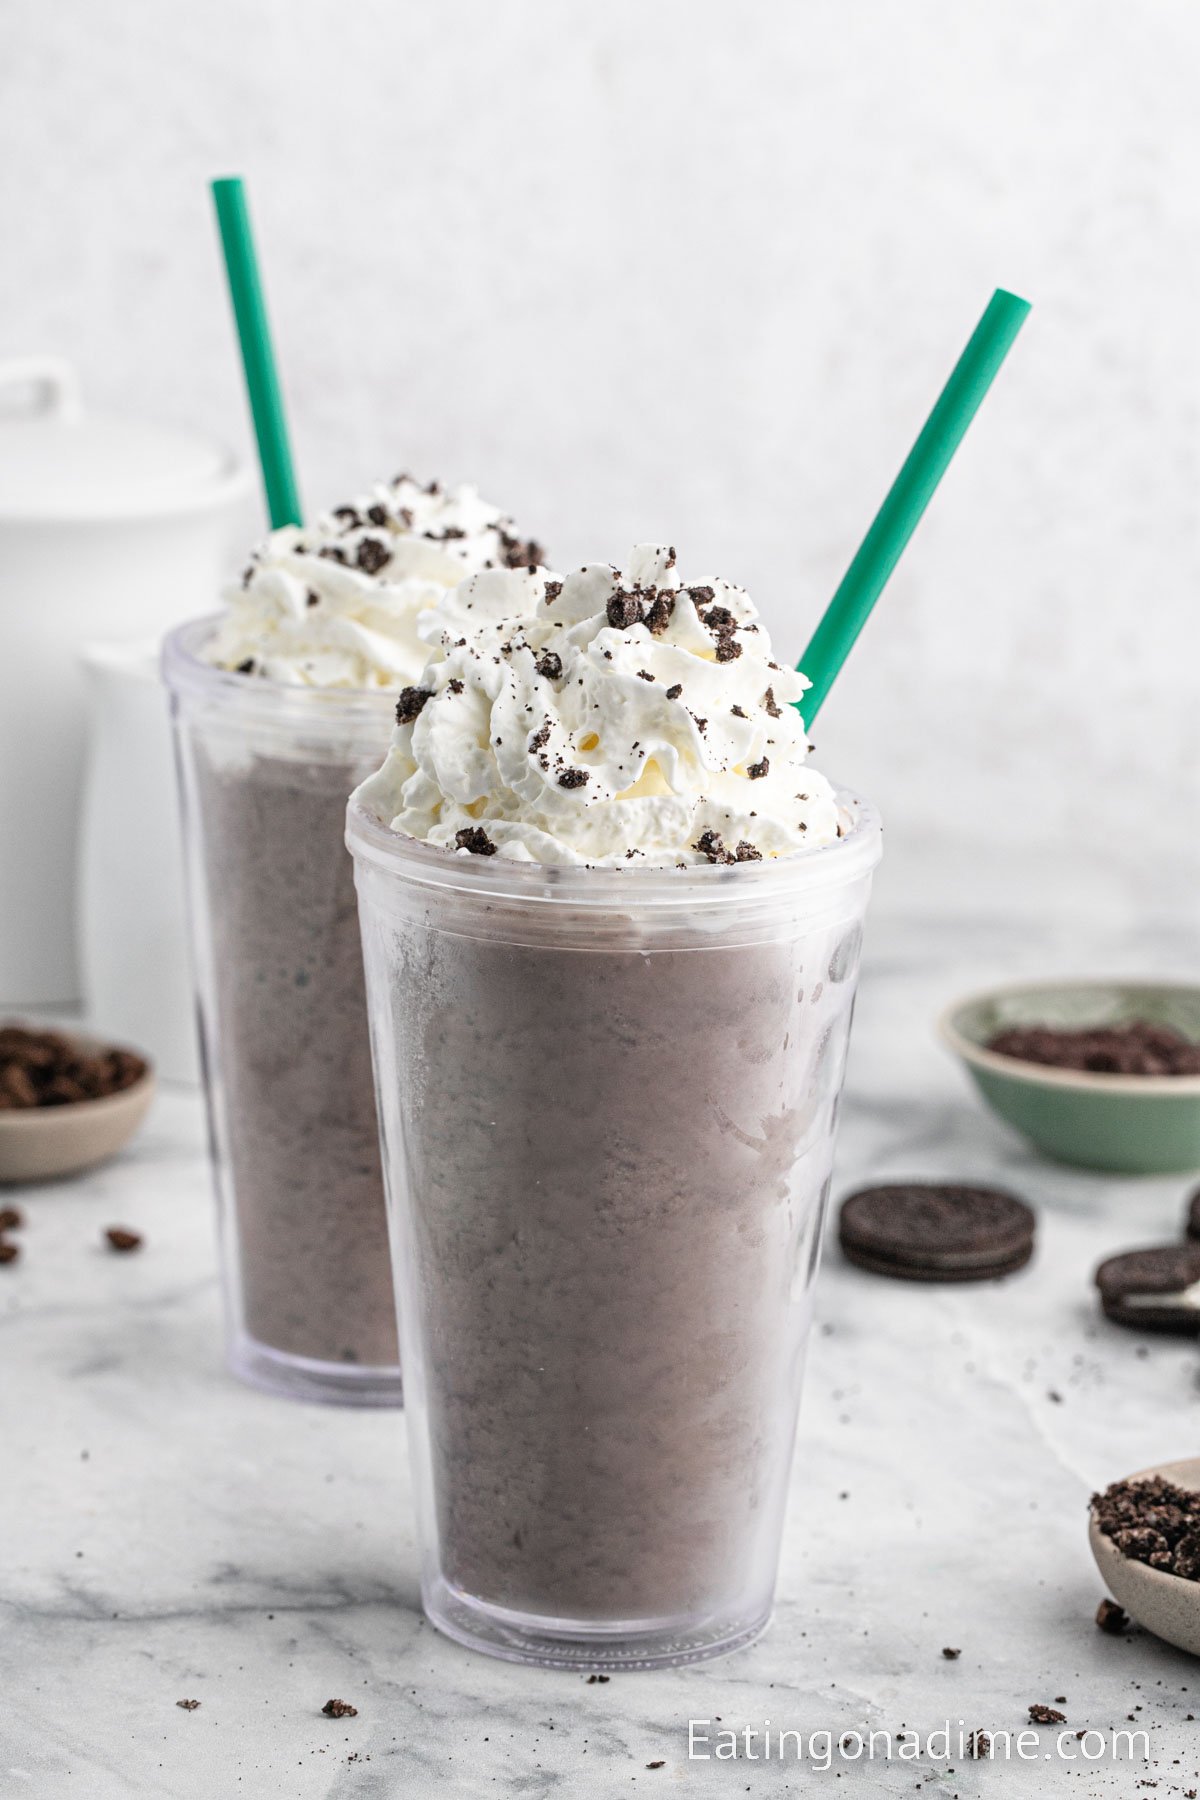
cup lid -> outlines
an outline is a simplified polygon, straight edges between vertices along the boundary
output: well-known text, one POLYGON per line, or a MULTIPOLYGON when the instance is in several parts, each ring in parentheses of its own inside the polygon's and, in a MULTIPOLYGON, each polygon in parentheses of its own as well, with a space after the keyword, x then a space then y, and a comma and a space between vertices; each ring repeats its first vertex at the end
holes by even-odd
POLYGON ((0 518, 52 520, 134 517, 215 504, 245 491, 250 473, 219 445, 184 430, 84 411, 75 370, 60 359, 37 356, 0 362, 0 518))

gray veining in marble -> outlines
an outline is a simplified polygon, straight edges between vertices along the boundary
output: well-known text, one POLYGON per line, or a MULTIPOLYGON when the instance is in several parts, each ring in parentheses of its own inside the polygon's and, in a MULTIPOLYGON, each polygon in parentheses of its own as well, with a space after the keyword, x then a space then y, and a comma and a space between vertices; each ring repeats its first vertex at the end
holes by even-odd
MULTIPOLYGON (((597 1682, 490 1663, 440 1639, 419 1617, 402 1420, 276 1401, 233 1383, 221 1366, 209 1199, 198 1101, 188 1093, 164 1095, 131 1154, 80 1182, 27 1193, 23 1258, 0 1273, 0 1444, 0 1793, 36 1800, 206 1800, 420 1796, 787 1793, 834 1780, 789 1763, 687 1761, 688 1718, 812 1729, 1024 1727, 1028 1704, 1065 1694, 1069 1727, 1145 1724, 1157 1767, 1032 1763, 931 1770, 927 1762, 835 1763, 845 1794, 973 1793, 1135 1795, 1139 1779, 1158 1780, 1157 1800, 1195 1786, 1200 1665, 1146 1637, 1106 1638, 1091 1621, 1102 1592, 1086 1546, 1085 1505, 1090 1489, 1132 1469, 1195 1451, 1200 1369, 1193 1343, 1139 1338, 1102 1322, 1089 1294, 1089 1272, 1103 1253, 1177 1230, 1186 1181, 1107 1180, 1043 1164, 983 1113, 929 1030, 943 999, 1027 963, 1011 926, 903 925, 884 893, 863 983, 839 1154, 837 1191, 874 1176, 952 1174, 1008 1182, 1040 1206, 1040 1251, 1030 1270, 999 1286, 936 1289, 888 1283, 847 1268, 832 1248, 823 1270, 775 1621, 756 1647, 705 1667, 597 1682), (115 1222, 145 1231, 145 1250, 124 1259, 101 1249, 102 1227, 115 1222), (318 1710, 333 1695, 358 1705, 358 1718, 329 1722, 318 1710)), ((1086 966, 1119 966, 1132 947, 1118 930, 1086 946, 1086 966)), ((1178 967, 1186 944, 1163 934, 1127 966, 1178 967)))

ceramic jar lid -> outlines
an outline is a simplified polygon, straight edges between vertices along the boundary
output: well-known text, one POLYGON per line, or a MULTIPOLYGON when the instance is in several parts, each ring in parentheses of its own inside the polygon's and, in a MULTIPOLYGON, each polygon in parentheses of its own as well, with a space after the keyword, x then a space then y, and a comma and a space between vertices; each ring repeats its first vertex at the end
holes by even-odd
POLYGON ((249 488, 249 473, 222 447, 192 433, 84 410, 76 374, 69 364, 49 356, 0 361, 0 520, 33 522, 132 518, 191 511, 226 504, 249 488))

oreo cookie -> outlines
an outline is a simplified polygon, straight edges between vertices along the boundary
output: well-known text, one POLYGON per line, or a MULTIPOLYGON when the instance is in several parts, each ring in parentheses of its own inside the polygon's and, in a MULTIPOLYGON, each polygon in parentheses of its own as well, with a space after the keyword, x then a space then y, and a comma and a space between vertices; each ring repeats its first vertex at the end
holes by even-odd
POLYGON ((1183 1335, 1200 1335, 1200 1242, 1166 1245, 1127 1252, 1107 1259, 1096 1271, 1095 1280, 1105 1314, 1117 1323, 1137 1329, 1183 1335))
POLYGON ((867 1188, 854 1193, 842 1203, 839 1216, 839 1240, 844 1256, 857 1266, 889 1277, 924 1282, 958 1282, 991 1279, 1014 1273, 1029 1261, 1034 1248, 1035 1214, 1025 1202, 1003 1190, 953 1184, 904 1183, 867 1188))
POLYGON ((1200 1242, 1200 1186, 1192 1194, 1189 1201, 1185 1224, 1185 1232, 1188 1239, 1200 1242))

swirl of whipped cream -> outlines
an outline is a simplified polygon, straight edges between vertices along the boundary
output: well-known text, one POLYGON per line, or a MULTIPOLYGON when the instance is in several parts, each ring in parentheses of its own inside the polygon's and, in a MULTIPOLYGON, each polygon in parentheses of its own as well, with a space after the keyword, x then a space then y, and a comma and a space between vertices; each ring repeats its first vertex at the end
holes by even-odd
POLYGON ((423 488, 406 475, 305 525, 277 529, 254 551, 241 580, 224 592, 227 610, 205 653, 215 665, 293 685, 363 689, 392 687, 418 676, 429 654, 417 634, 417 617, 467 574, 494 567, 526 567, 544 560, 539 545, 518 539, 508 518, 466 486, 445 492, 436 481, 423 488))
POLYGON ((721 580, 681 586, 672 549, 642 544, 624 571, 592 564, 560 580, 543 569, 482 571, 443 596, 419 626, 432 654, 419 682, 401 692, 391 749, 381 769, 357 789, 356 800, 392 830, 459 851, 552 864, 671 866, 777 858, 827 844, 840 835, 837 803, 829 781, 806 765, 808 742, 796 702, 810 683, 772 659, 769 638, 745 590, 721 580))

